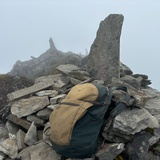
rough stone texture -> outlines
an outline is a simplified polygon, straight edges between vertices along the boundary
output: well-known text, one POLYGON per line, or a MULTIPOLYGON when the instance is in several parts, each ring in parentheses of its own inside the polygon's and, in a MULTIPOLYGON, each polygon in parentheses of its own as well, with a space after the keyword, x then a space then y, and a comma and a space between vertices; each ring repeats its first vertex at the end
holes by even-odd
POLYGON ((27 120, 30 122, 35 122, 35 124, 37 127, 40 126, 44 126, 45 122, 44 120, 35 115, 29 115, 28 117, 27 115, 27 120))
POLYGON ((50 115, 52 111, 51 109, 46 108, 44 109, 37 112, 39 113, 35 114, 42 119, 47 120, 48 120, 50 115))
MULTIPOLYGON (((150 160, 157 157, 150 153, 151 148, 154 154, 155 146, 158 148, 160 144, 160 137, 159 114, 160 92, 157 91, 149 87, 150 81, 146 75, 140 74, 133 74, 129 67, 119 62, 119 41, 123 19, 123 15, 110 15, 101 23, 94 43, 91 48, 91 55, 86 57, 84 66, 95 67, 93 70, 96 69, 92 76, 97 73, 99 74, 94 82, 102 84, 107 81, 105 76, 111 75, 112 81, 110 84, 106 83, 107 87, 126 86, 130 94, 135 98, 135 102, 134 106, 129 107, 115 118, 114 118, 108 131, 104 130, 106 136, 103 135, 107 141, 103 141, 103 137, 99 136, 98 147, 98 155, 100 160, 113 160, 119 153, 124 159, 124 152, 130 156, 135 155, 130 152, 127 153, 126 146, 132 144, 128 149, 136 151, 140 155, 144 155, 138 157, 146 160, 150 160), (90 57, 95 62, 92 66, 88 66, 88 61, 90 57), (146 133, 144 135, 137 137, 140 133, 146 133), (102 146, 102 140, 104 143, 104 148, 100 149, 102 146), (94 52, 97 56, 93 56, 94 52), (147 136, 148 132, 151 136, 147 136), (146 155, 152 158, 145 157, 146 155), (120 71, 120 78, 119 75, 119 69, 120 71)), ((23 92, 16 94, 13 92, 11 100, 5 109, 0 111, 0 117, 7 125, 0 125, 0 147, 3 151, 0 150, 0 158, 7 160, 11 160, 11 158, 26 160, 58 160, 60 157, 54 152, 49 139, 50 128, 48 107, 52 110, 59 106, 60 99, 55 97, 68 93, 74 84, 91 82, 94 80, 85 70, 81 70, 78 66, 68 65, 73 63, 63 63, 63 66, 57 67, 61 69, 56 70, 56 75, 51 74, 43 77, 38 76, 40 70, 44 76, 48 70, 47 66, 51 67, 50 72, 53 68, 52 67, 51 59, 56 57, 54 51, 64 58, 65 58, 56 48, 51 38, 50 41, 50 47, 46 54, 43 55, 38 58, 32 57, 32 63, 33 71, 27 63, 23 63, 19 62, 19 67, 24 65, 28 66, 27 70, 23 70, 23 73, 27 76, 36 70, 38 74, 33 73, 33 77, 39 77, 35 81, 35 85, 41 83, 45 84, 49 81, 52 85, 45 88, 45 87, 39 90, 33 88, 27 92, 23 92), (21 103, 16 109, 16 113, 20 118, 10 113, 10 106, 19 102, 24 95, 26 99, 25 103, 21 103), (38 99, 37 98, 44 98, 45 95, 48 103, 37 109, 33 108, 43 99, 38 99), (18 127, 12 127, 7 120, 12 122, 18 127), (25 108, 22 116, 21 109, 20 109, 24 104, 25 108), (37 99, 35 102, 31 103, 30 97, 37 99), (57 74, 59 70, 63 74, 57 74), (43 122, 40 118, 44 118, 43 122), (10 138, 8 141, 8 133, 10 138), (7 144, 3 142, 7 140, 7 144), (16 155, 18 149, 18 157, 16 155), (54 89, 55 94, 52 93, 54 89), (12 146, 14 143, 16 147, 12 146), (11 101, 15 99, 16 101, 11 101)), ((72 55, 69 59, 77 64, 78 64, 72 55)), ((67 158, 70 160, 77 160, 75 159, 67 158)), ((119 157, 116 159, 123 159, 119 157)))
POLYGON ((10 157, 12 158, 16 158, 18 153, 18 149, 16 140, 15 139, 11 139, 7 138, 9 139, 1 139, 0 142, 0 151, 4 152, 6 154, 10 157))
POLYGON ((143 90, 146 94, 148 96, 148 100, 146 100, 146 102, 144 106, 145 109, 148 110, 149 113, 158 119, 158 120, 160 124, 160 92, 157 90, 150 87, 145 88, 147 89, 143 89, 143 90))
POLYGON ((36 144, 34 143, 37 142, 37 129, 33 121, 28 131, 25 135, 25 136, 24 140, 25 144, 30 145, 36 144))
POLYGON ((109 160, 112 160, 123 151, 124 151, 124 144, 122 143, 117 144, 119 143, 117 143, 113 143, 115 144, 107 144, 100 150, 96 153, 96 157, 97 156, 99 160, 107 160, 105 159, 109 160))
POLYGON ((50 104, 52 105, 56 104, 63 99, 66 95, 67 94, 61 94, 57 96, 50 99, 50 104))
POLYGON ((9 121, 7 121, 6 124, 5 129, 6 127, 9 133, 9 138, 12 139, 16 139, 16 135, 19 129, 19 127, 15 124, 9 121))
POLYGON ((31 123, 24 119, 21 119, 14 115, 11 114, 6 118, 15 124, 19 125, 19 126, 23 127, 23 128, 28 130, 31 124, 31 123))
POLYGON ((132 75, 133 73, 131 69, 127 66, 121 62, 120 65, 120 77, 122 77, 126 75, 132 75))
POLYGON ((46 107, 49 109, 54 110, 60 105, 58 104, 54 104, 56 105, 50 105, 46 107))
POLYGON ((44 91, 40 91, 34 94, 38 95, 36 96, 43 96, 54 97, 58 95, 58 92, 55 90, 42 90, 44 91))
POLYGON ((133 140, 129 143, 126 145, 126 149, 128 156, 129 154, 129 159, 142 160, 146 160, 149 147, 150 147, 148 139, 149 140, 152 136, 152 135, 148 133, 142 133, 144 132, 140 133, 139 133, 135 135, 133 140))
POLYGON ((0 124, 0 139, 8 138, 8 130, 6 129, 4 124, 0 124))
POLYGON ((36 112, 37 111, 42 109, 48 105, 49 105, 49 101, 47 96, 42 97, 38 97, 34 96, 35 97, 31 97, 27 99, 21 99, 17 101, 14 102, 11 108, 11 112, 12 114, 17 116, 19 118, 29 115, 36 112))
POLYGON ((158 128, 160 127, 157 119, 149 113, 146 109, 142 108, 142 109, 135 108, 131 110, 132 109, 128 108, 121 113, 117 116, 116 115, 115 120, 113 124, 113 128, 116 132, 117 131, 127 134, 126 135, 134 134, 149 127, 150 128, 158 128))
POLYGON ((51 148, 53 147, 49 146, 46 142, 39 142, 38 144, 30 146, 31 147, 28 147, 19 153, 18 157, 21 157, 22 159, 23 160, 60 160, 60 156, 56 154, 56 152, 51 148))
POLYGON ((109 87, 120 86, 126 86, 128 90, 128 94, 129 92, 131 96, 132 95, 135 99, 135 103, 134 106, 144 108, 145 103, 148 99, 149 97, 146 91, 147 90, 139 90, 133 87, 127 83, 126 83, 121 80, 114 77, 112 79, 111 85, 110 83, 109 87))
POLYGON ((49 79, 45 81, 45 83, 43 82, 37 83, 32 86, 28 87, 25 88, 14 92, 8 94, 7 96, 11 101, 22 97, 36 92, 49 87, 53 85, 54 83, 54 81, 50 79, 49 79))
POLYGON ((69 83, 69 79, 67 77, 60 74, 55 74, 57 75, 51 75, 39 77, 40 78, 35 79, 35 84, 40 82, 47 83, 45 82, 50 81, 54 82, 52 85, 52 89, 58 90, 65 86, 69 83))
POLYGON ((26 149, 26 144, 24 143, 25 133, 26 132, 23 132, 20 128, 17 133, 17 141, 18 151, 20 151, 24 149, 25 147, 26 149))
POLYGON ((98 29, 96 38, 93 43, 91 47, 88 59, 87 70, 91 75, 92 76, 96 79, 104 80, 107 85, 111 80, 112 77, 116 77, 119 78, 120 76, 120 59, 119 61, 120 55, 119 51, 120 49, 120 40, 121 30, 123 22, 123 15, 115 14, 110 14, 105 20, 100 23, 99 29, 98 29))
POLYGON ((75 65, 69 64, 65 65, 59 65, 57 68, 58 71, 63 74, 67 75, 71 74, 69 73, 73 71, 77 70, 76 71, 81 69, 75 65))
POLYGON ((127 83, 133 87, 137 89, 140 89, 141 87, 141 82, 143 78, 141 77, 135 78, 129 75, 126 75, 122 77, 121 80, 126 83, 127 83))

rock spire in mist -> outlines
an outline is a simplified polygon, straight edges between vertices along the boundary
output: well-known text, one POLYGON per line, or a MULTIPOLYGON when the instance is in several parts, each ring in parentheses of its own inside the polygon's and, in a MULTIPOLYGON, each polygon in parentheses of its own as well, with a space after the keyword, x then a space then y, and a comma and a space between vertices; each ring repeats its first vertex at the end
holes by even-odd
POLYGON ((52 38, 50 36, 49 42, 51 51, 52 50, 57 50, 57 48, 56 48, 52 38))
POLYGON ((87 71, 96 79, 100 79, 105 81, 105 83, 109 83, 110 82, 112 77, 116 77, 119 78, 120 76, 120 72, 119 68, 120 62, 120 38, 123 21, 124 17, 120 14, 110 14, 109 16, 102 21, 101 22, 99 28, 97 32, 97 35, 91 47, 90 52, 88 58, 87 67, 87 71))

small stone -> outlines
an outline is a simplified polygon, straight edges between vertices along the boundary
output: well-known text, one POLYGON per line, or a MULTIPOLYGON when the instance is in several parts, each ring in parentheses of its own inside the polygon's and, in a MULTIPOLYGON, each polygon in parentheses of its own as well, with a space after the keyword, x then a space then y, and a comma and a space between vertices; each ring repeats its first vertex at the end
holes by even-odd
POLYGON ((27 145, 33 145, 36 141, 37 143, 37 129, 33 121, 28 131, 25 136, 24 141, 27 145))

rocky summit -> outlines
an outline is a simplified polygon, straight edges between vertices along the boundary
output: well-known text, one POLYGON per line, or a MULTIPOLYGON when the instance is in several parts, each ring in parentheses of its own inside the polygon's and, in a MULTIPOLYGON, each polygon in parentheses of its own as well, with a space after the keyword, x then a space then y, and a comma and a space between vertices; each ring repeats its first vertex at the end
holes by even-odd
MULTIPOLYGON (((11 160, 15 159, 26 160, 60 160, 61 156, 56 153, 52 148, 48 133, 49 123, 49 116, 59 105, 59 104, 74 85, 90 82, 102 84, 108 87, 121 86, 126 86, 130 95, 135 99, 134 105, 126 108, 117 116, 113 120, 108 130, 104 128, 101 133, 104 139, 103 147, 98 148, 96 155, 99 160, 151 160, 160 160, 160 153, 159 149, 160 141, 160 92, 157 90, 150 87, 151 82, 145 74, 133 74, 133 71, 127 66, 119 61, 120 34, 123 20, 123 15, 111 14, 103 21, 102 21, 98 30, 97 36, 92 46, 89 55, 76 65, 73 63, 56 64, 55 73, 39 76, 33 74, 34 82, 24 88, 14 90, 7 93, 8 105, 0 111, 0 160, 11 160), (113 58, 115 63, 112 63, 108 60, 113 58), (101 57, 98 62, 96 61, 99 56, 101 57), (113 68, 115 68, 115 72, 111 72, 113 68), (105 61, 107 61, 107 65, 105 66, 105 61), (97 66, 101 64, 101 68, 97 66), (106 78, 108 74, 109 79, 106 78)), ((47 54, 57 50, 51 38, 50 41, 50 48, 47 54)), ((15 67, 10 73, 17 74, 15 67)), ((32 74, 26 70, 26 75, 32 74)), ((21 69, 24 67, 25 62, 24 62, 21 69)), ((45 71, 45 65, 43 67, 41 66, 45 71)), ((43 53, 40 57, 44 57, 43 53)), ((38 69, 38 62, 36 65, 38 69)))

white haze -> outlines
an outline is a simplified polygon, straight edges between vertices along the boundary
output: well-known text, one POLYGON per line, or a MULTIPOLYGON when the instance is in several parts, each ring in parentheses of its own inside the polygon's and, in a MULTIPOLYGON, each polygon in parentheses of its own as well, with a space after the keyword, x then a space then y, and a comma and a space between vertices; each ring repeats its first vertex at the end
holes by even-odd
POLYGON ((31 56, 38 57, 49 48, 49 39, 51 36, 57 48, 57 49, 65 52, 70 51, 77 53, 85 53, 86 48, 89 51, 91 45, 95 39, 97 30, 99 26, 100 21, 104 20, 109 14, 124 14, 124 22, 122 28, 120 52, 122 62, 131 68, 134 73, 146 74, 152 82, 151 88, 152 87, 160 90, 160 76, 159 72, 160 66, 160 43, 159 39, 160 35, 160 1, 158 0, 115 0, 47 0, 0 0, 0 68, 0 73, 6 73, 10 71, 17 60, 29 60, 31 56))

